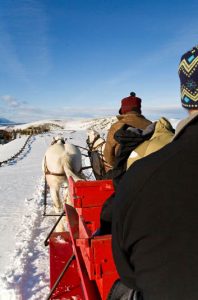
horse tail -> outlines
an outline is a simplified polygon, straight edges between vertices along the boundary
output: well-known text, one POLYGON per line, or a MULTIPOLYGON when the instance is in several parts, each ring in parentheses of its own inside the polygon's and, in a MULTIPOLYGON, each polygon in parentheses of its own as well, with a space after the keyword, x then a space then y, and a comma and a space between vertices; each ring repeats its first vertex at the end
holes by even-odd
POLYGON ((74 181, 78 181, 84 179, 82 174, 80 173, 81 169, 81 168, 80 166, 79 170, 74 170, 74 165, 73 167, 75 156, 76 155, 71 155, 66 157, 68 158, 66 160, 65 158, 64 169, 67 179, 68 178, 71 176, 74 180, 74 181))

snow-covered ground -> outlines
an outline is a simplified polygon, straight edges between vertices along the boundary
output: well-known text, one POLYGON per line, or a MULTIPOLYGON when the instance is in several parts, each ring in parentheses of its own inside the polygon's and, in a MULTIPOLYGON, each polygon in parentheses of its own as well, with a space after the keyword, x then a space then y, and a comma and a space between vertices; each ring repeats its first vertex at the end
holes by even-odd
MULTIPOLYGON (((44 184, 44 180, 41 169, 41 162, 45 152, 53 137, 61 133, 69 142, 86 148, 87 129, 94 128, 105 136, 110 126, 115 120, 115 118, 106 118, 83 121, 72 120, 60 123, 65 129, 53 130, 47 133, 31 137, 22 153, 15 159, 7 164, 3 164, 0 168, 0 273, 0 300, 40 300, 45 298, 49 291, 49 265, 48 248, 44 246, 44 241, 55 221, 54 217, 43 217, 44 184)), ((26 138, 20 138, 0 147, 0 162, 11 157, 19 150, 26 138)), ((83 165, 89 165, 88 159, 83 156, 83 165)), ((178 122, 178 120, 171 120, 174 127, 178 122)), ((91 172, 87 170, 87 175, 91 172)), ((50 204, 47 208, 50 209, 50 204)))
POLYGON ((20 138, 18 138, 14 140, 9 143, 2 145, 1 143, 0 148, 0 162, 2 162, 9 159, 19 152, 25 143, 28 137, 27 136, 23 136, 20 138))

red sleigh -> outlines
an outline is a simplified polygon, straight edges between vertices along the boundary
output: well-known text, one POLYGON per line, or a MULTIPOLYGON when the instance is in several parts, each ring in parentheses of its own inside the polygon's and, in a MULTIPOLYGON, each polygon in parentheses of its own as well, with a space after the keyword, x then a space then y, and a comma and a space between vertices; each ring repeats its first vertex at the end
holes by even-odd
POLYGON ((118 276, 113 260, 111 246, 111 235, 92 237, 93 233, 100 227, 100 213, 103 204, 106 200, 114 191, 113 185, 111 180, 88 181, 82 181, 74 182, 71 177, 69 180, 69 194, 73 207, 68 205, 65 206, 66 217, 69 225, 69 233, 53 233, 49 241, 50 247, 50 286, 53 291, 48 299, 95 300, 106 300, 111 287, 118 276))

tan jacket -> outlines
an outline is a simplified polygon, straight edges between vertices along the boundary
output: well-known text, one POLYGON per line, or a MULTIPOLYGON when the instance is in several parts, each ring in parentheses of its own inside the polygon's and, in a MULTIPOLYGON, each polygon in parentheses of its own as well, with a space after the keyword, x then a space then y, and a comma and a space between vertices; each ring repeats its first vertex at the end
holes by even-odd
POLYGON ((172 140, 174 136, 174 131, 169 121, 163 117, 161 117, 156 123, 154 132, 151 138, 150 139, 145 141, 141 144, 135 149, 132 152, 129 157, 127 161, 127 168, 137 160, 146 156, 160 149, 167 144, 172 141, 172 140))
POLYGON ((182 134, 181 133, 181 131, 183 131, 190 122, 197 118, 198 114, 198 111, 194 111, 194 112, 184 119, 181 120, 178 124, 176 128, 175 133, 174 139, 176 139, 178 135, 182 134))
POLYGON ((152 123, 152 122, 148 120, 142 115, 136 112, 129 112, 129 113, 117 116, 118 121, 113 124, 110 129, 107 136, 106 143, 104 151, 104 156, 107 163, 113 167, 115 162, 115 157, 117 152, 119 148, 119 146, 118 142, 114 139, 114 135, 116 131, 120 129, 124 124, 137 128, 144 129, 150 124, 152 123))

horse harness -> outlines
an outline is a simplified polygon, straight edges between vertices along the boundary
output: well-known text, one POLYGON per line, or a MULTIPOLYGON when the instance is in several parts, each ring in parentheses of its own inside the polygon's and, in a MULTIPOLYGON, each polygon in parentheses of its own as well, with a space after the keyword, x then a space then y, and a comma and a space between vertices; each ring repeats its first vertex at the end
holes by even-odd
POLYGON ((66 176, 65 173, 56 173, 49 171, 48 166, 47 168, 46 157, 45 155, 44 167, 45 171, 45 175, 61 176, 66 176))
POLYGON ((107 142, 106 141, 102 139, 102 142, 94 146, 95 142, 100 138, 101 138, 98 134, 94 139, 92 143, 91 144, 87 138, 87 144, 89 148, 88 154, 91 159, 92 157, 92 153, 97 153, 100 159, 99 158, 100 168, 100 176, 102 176, 103 177, 106 173, 105 167, 110 167, 110 166, 106 161, 104 158, 103 152, 102 149, 103 145, 107 142))
POLYGON ((104 156, 102 152, 102 147, 105 143, 104 139, 103 141, 96 146, 94 148, 94 142, 92 145, 91 151, 98 151, 99 153, 102 157, 103 159, 104 156))
POLYGON ((102 152, 102 147, 105 143, 105 140, 102 140, 102 142, 98 144, 98 145, 94 147, 95 142, 101 137, 98 135, 97 135, 91 144, 87 139, 87 143, 89 148, 89 152, 96 151, 100 154, 102 161, 105 162, 103 153, 102 152))
MULTIPOLYGON (((65 176, 65 173, 56 173, 49 171, 48 166, 47 168, 46 157, 45 155, 44 167, 45 169, 45 175, 61 176, 65 176)), ((65 140, 61 137, 59 138, 57 138, 52 141, 51 145, 53 145, 58 142, 59 139, 63 145, 64 143, 65 145, 65 140)))

